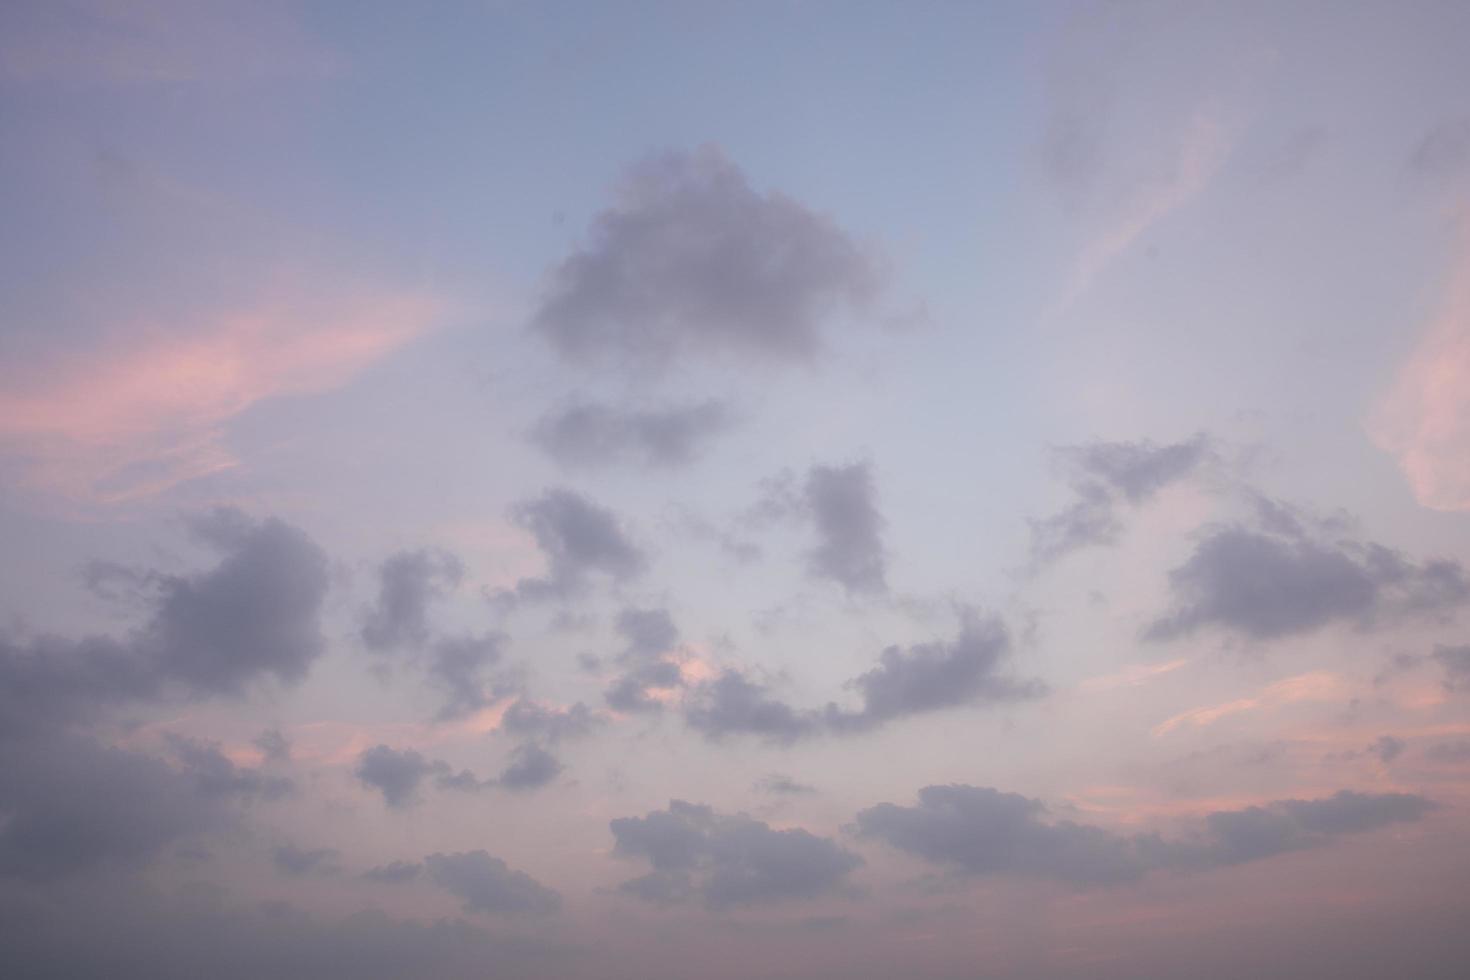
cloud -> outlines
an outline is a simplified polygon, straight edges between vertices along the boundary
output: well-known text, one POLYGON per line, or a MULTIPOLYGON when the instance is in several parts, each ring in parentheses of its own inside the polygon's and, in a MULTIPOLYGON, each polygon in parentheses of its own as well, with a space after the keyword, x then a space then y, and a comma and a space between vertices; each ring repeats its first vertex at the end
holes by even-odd
POLYGON ((710 440, 726 431, 733 421, 729 408, 722 402, 710 400, 652 410, 625 410, 594 403, 578 403, 543 417, 532 430, 531 440, 555 460, 566 465, 590 467, 630 464, 670 468, 692 464, 710 440))
POLYGON ((616 204, 593 219, 589 243, 555 267, 531 325, 560 355, 577 362, 620 361, 659 365, 690 356, 731 354, 771 361, 810 361, 822 350, 822 322, 841 308, 864 312, 876 291, 879 275, 873 260, 834 223, 781 193, 760 194, 716 147, 691 152, 671 152, 645 160, 627 173, 616 204))
POLYGON ((985 787, 950 785, 921 788, 917 805, 908 807, 885 803, 858 812, 857 832, 927 861, 970 875, 1007 875, 1048 879, 1083 885, 1107 885, 1136 880, 1155 870, 1195 871, 1247 862, 1328 843, 1338 836, 1373 831, 1396 823, 1416 821, 1435 807, 1432 802, 1413 794, 1364 794, 1346 791, 1318 800, 1282 800, 1238 810, 1210 812, 1191 837, 1169 842, 1155 834, 1127 835, 1069 821, 1046 821, 1046 807, 1040 801, 985 787))
POLYGON ((560 896, 523 872, 511 870, 501 859, 493 857, 483 850, 469 852, 432 854, 425 858, 424 865, 430 880, 441 888, 462 900, 464 911, 510 916, 545 916, 559 911, 561 904, 560 896))
POLYGON ((800 712, 772 697, 764 686, 751 682, 736 670, 725 670, 716 678, 701 685, 692 692, 684 707, 685 722, 692 728, 713 739, 732 734, 752 734, 787 743, 821 730, 822 716, 817 712, 800 712))
POLYGON ((1135 442, 1099 442, 1056 449, 1055 456, 1066 471, 1078 499, 1063 511, 1044 519, 1030 521, 1032 562, 1036 565, 1048 564, 1079 548, 1115 543, 1124 528, 1118 512, 1119 505, 1141 506, 1167 486, 1191 475, 1215 455, 1210 440, 1202 434, 1184 442, 1160 445, 1147 440, 1135 442))
POLYGON ((1470 683, 1470 644, 1457 646, 1437 645, 1433 652, 1433 657, 1445 671, 1447 684, 1452 688, 1464 684, 1470 683))
POLYGON ((190 323, 188 332, 138 324, 46 365, 31 363, 25 376, 7 377, 0 387, 0 451, 19 462, 22 483, 46 493, 59 493, 79 500, 114 503, 157 494, 182 482, 241 465, 223 441, 227 424, 261 401, 275 397, 321 393, 344 385, 363 369, 421 334, 437 315, 438 305, 412 295, 372 293, 335 302, 303 301, 287 306, 242 310, 190 323))
POLYGON ((1384 735, 1375 740, 1369 747, 1368 751, 1379 759, 1382 763, 1387 764, 1392 762, 1402 754, 1405 748, 1405 744, 1403 740, 1390 735, 1384 735))
POLYGON ((673 800, 666 810, 654 811, 643 817, 618 818, 610 821, 617 855, 647 860, 654 870, 648 875, 625 882, 620 888, 626 893, 645 900, 665 903, 697 898, 711 909, 764 904, 776 901, 819 897, 841 891, 849 874, 863 864, 862 859, 830 839, 816 836, 802 829, 774 830, 767 824, 742 815, 722 816, 706 806, 673 800))
POLYGON ((679 664, 670 657, 679 644, 680 634, 667 609, 643 609, 630 607, 621 611, 614 627, 625 640, 625 646, 616 659, 625 668, 608 686, 604 695, 606 703, 616 711, 634 713, 660 711, 664 703, 652 692, 671 691, 683 686, 684 676, 679 664))
POLYGON ((451 721, 469 716, 498 700, 500 692, 487 690, 486 670, 500 660, 506 637, 500 633, 487 633, 479 635, 465 635, 440 638, 434 645, 428 668, 430 678, 447 696, 436 717, 437 721, 451 721))
POLYGON ((418 788, 427 776, 446 773, 449 767, 445 763, 432 761, 413 750, 395 750, 385 745, 379 745, 365 751, 360 757, 353 774, 365 784, 379 790, 389 807, 403 809, 415 802, 418 788))
POLYGON ((881 537, 884 521, 876 506, 876 492, 868 463, 855 463, 844 467, 817 466, 810 470, 804 489, 804 501, 817 529, 818 545, 807 556, 812 575, 837 582, 851 595, 881 594, 887 592, 885 551, 881 537))
POLYGON ((273 863, 278 870, 287 875, 295 877, 301 877, 313 874, 330 875, 341 871, 336 859, 340 856, 338 851, 328 848, 305 850, 288 843, 275 848, 273 852, 273 863))
POLYGON ((1218 628, 1260 641, 1310 631, 1338 621, 1368 628, 1378 617, 1439 619, 1470 599, 1470 580, 1457 562, 1440 559, 1417 563, 1379 544, 1331 539, 1286 526, 1270 532, 1230 524, 1209 529, 1198 542, 1192 555, 1168 576, 1173 608, 1146 628, 1144 639, 1157 641, 1178 638, 1204 628, 1218 628))
POLYGON ((905 650, 892 645, 881 653, 878 666, 854 679, 849 684, 860 692, 863 707, 855 713, 830 704, 826 712, 828 724, 836 730, 867 730, 901 717, 975 703, 1000 703, 1040 698, 1047 690, 1040 681, 1015 679, 999 672, 1011 649, 1009 633, 1000 619, 969 613, 965 617, 957 638, 951 642, 936 641, 912 646, 905 650))
POLYGON ((1351 695, 1350 687, 1337 675, 1322 670, 1291 677, 1272 683, 1255 696, 1235 699, 1228 702, 1187 710, 1171 717, 1151 729, 1152 736, 1162 736, 1184 725, 1199 727, 1211 724, 1223 718, 1255 710, 1303 702, 1343 702, 1351 695))
POLYGON ((1408 164, 1410 171, 1423 178, 1442 180, 1457 178, 1470 171, 1470 118, 1462 118, 1443 121, 1431 128, 1422 138, 1409 156, 1408 164))
POLYGON ((185 772, 193 777, 200 792, 207 797, 231 797, 245 799, 277 800, 294 792, 295 786, 290 778, 264 774, 259 770, 239 767, 221 752, 218 745, 176 735, 168 735, 167 739, 185 772))
POLYGON ((1466 225, 1452 260, 1438 308, 1375 405, 1365 425, 1370 438, 1381 449, 1395 457, 1419 505, 1437 510, 1460 511, 1470 509, 1470 224, 1466 225))
POLYGON ((532 741, 517 747, 513 752, 510 764, 503 770, 498 779, 498 784, 509 790, 528 790, 543 787, 556 778, 563 770, 563 766, 551 752, 532 741))
POLYGON ((511 512, 512 521, 529 532, 546 557, 549 572, 543 578, 521 578, 511 596, 524 601, 563 600, 585 592, 589 575, 597 572, 617 583, 642 575, 648 563, 647 557, 631 540, 614 514, 572 490, 550 489, 537 498, 514 505, 511 512))
POLYGON ((269 729, 264 731, 252 741, 253 745, 260 750, 266 762, 289 762, 291 755, 291 743, 279 729, 269 729))
POLYGON ((324 648, 319 619, 328 586, 327 556, 301 531, 276 520, 254 521, 237 511, 220 510, 193 524, 194 534, 223 553, 218 563, 206 571, 183 575, 151 573, 155 586, 146 598, 147 620, 125 638, 89 637, 77 640, 46 636, 21 641, 0 636, 0 737, 94 722, 109 708, 182 696, 242 695, 249 685, 267 677, 288 685, 299 682, 324 648))
POLYGON ((421 648, 431 637, 427 617, 429 605, 459 586, 464 574, 463 563, 455 556, 439 549, 422 549, 415 551, 401 551, 386 559, 378 570, 379 591, 374 605, 365 611, 360 635, 365 646, 376 653, 421 648))
POLYGON ((500 728, 506 734, 543 739, 550 742, 586 737, 605 720, 580 702, 564 708, 544 706, 522 697, 512 702, 501 717, 500 728))
POLYGON ((1425 758, 1431 762, 1454 765, 1470 764, 1470 740, 1463 740, 1457 742, 1443 743, 1432 746, 1425 751, 1425 758))
POLYGON ((778 795, 804 795, 818 792, 814 786, 798 782, 790 777, 779 773, 771 773, 755 782, 753 788, 758 791, 778 795))

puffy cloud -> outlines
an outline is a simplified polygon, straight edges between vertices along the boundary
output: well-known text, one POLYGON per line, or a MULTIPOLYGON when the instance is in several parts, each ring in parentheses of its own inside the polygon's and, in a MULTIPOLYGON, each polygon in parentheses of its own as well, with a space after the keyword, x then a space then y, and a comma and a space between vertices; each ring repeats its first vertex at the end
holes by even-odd
POLYGON ((501 718, 501 730, 507 734, 542 739, 551 742, 588 736, 604 719, 594 713, 584 704, 580 702, 564 708, 543 706, 522 696, 510 704, 501 718))
POLYGON ((465 911, 511 916, 543 916, 557 912, 561 905, 560 896, 523 872, 512 870, 500 859, 493 857, 483 850, 469 852, 432 854, 425 858, 424 865, 430 881, 462 900, 465 911))
POLYGON ((365 611, 360 634, 365 646, 376 652, 418 648, 427 643, 430 636, 427 614, 430 603, 458 587, 464 575, 463 565, 456 556, 437 549, 422 549, 414 551, 401 551, 387 558, 378 569, 379 590, 374 605, 365 611))
POLYGON ((1122 502, 1132 506, 1142 505, 1167 486, 1191 475, 1215 455, 1210 440, 1202 434, 1184 442, 1160 445, 1147 440, 1135 442, 1099 442, 1056 449, 1055 456, 1067 473, 1077 499, 1063 511, 1043 519, 1030 521, 1032 562, 1038 565, 1050 563, 1080 548, 1115 543, 1124 527, 1117 510, 1122 502))
POLYGON ((289 778, 264 774, 258 770, 239 767, 221 752, 218 745, 178 736, 170 736, 168 740, 185 771, 193 776, 201 793, 207 797, 226 797, 274 800, 290 794, 296 788, 289 778))
POLYGON ((607 705, 616 711, 631 713, 651 712, 661 710, 663 702, 653 695, 653 691, 671 691, 683 686, 684 680, 679 664, 668 660, 659 660, 635 666, 620 674, 609 686, 603 694, 607 705))
POLYGON ((680 665, 668 657, 679 644, 680 634, 667 609, 627 608, 621 611, 616 622, 616 630, 624 639, 626 645, 616 658, 625 668, 608 686, 604 695, 606 703, 616 711, 632 713, 659 711, 663 702, 653 695, 653 691, 671 691, 683 686, 684 680, 680 665))
POLYGON ((531 431, 532 441, 562 464, 591 467, 630 463, 674 468, 692 463, 711 439, 727 430, 733 421, 728 407, 719 401, 710 400, 649 410, 624 410, 596 403, 579 403, 544 416, 531 431))
POLYGON ((531 324, 562 356, 575 361, 627 361, 657 365, 688 356, 726 353, 770 360, 810 360, 822 349, 822 320, 842 306, 862 311, 875 293, 878 274, 872 259, 829 219, 778 193, 760 194, 717 148, 707 147, 692 153, 672 152, 643 161, 626 175, 617 203, 594 219, 589 243, 557 266, 531 324))
POLYGON ((850 594, 880 594, 887 591, 885 551, 881 537, 884 521, 876 506, 876 494, 870 466, 866 463, 855 463, 842 467, 817 466, 810 471, 804 489, 804 500, 818 533, 818 545, 808 554, 809 568, 814 575, 837 582, 850 594))
POLYGON ((535 499, 521 502, 512 508, 511 519, 531 534, 546 557, 549 571, 545 577, 520 579, 513 593, 502 593, 528 602, 570 598, 586 590, 588 574, 597 572, 617 582, 639 576, 647 566, 647 558, 628 536, 614 514, 577 493, 566 489, 550 489, 535 499))
POLYGON ((788 742, 819 731, 822 720, 819 712, 800 712, 772 697, 764 686, 752 682, 735 670, 725 670, 715 679, 699 686, 685 703, 685 722, 711 739, 731 734, 751 734, 763 736, 777 742, 788 742))
POLYGON ((828 705, 827 722, 836 730, 861 730, 875 727, 896 718, 969 704, 1007 702, 1041 697, 1047 689, 1039 680, 1019 680, 1000 673, 1011 646, 1009 632, 998 618, 967 614, 956 639, 951 642, 930 642, 903 649, 892 645, 881 653, 878 666, 854 679, 850 684, 862 694, 862 708, 855 712, 828 705))
POLYGON ((1337 836, 1373 831, 1395 823, 1419 820, 1435 806, 1429 799, 1409 794, 1366 794, 1344 791, 1320 800, 1283 800, 1239 810, 1210 812, 1192 837, 1169 842, 1155 834, 1127 835, 1069 821, 1046 821, 1046 808, 1040 801, 984 787, 953 785, 923 787, 915 807, 884 803, 858 812, 857 832, 935 864, 973 875, 1003 874, 1099 885, 1135 880, 1154 870, 1192 871, 1241 863, 1328 843, 1337 836))
POLYGON ((1291 526, 1262 531, 1232 524, 1210 529, 1199 541, 1189 559, 1169 574, 1174 609, 1146 628, 1145 639, 1168 640, 1211 626, 1256 639, 1269 639, 1309 631, 1336 621, 1368 626, 1376 617, 1441 617, 1470 599, 1470 580, 1457 562, 1439 559, 1416 563, 1398 552, 1373 543, 1328 539, 1291 526))
POLYGON ((498 632, 478 635, 465 635, 441 638, 435 643, 428 668, 430 679, 445 693, 446 698, 437 715, 438 721, 450 721, 468 716, 498 700, 499 692, 487 689, 486 671, 500 660, 506 637, 498 632))
POLYGON ((394 808, 405 808, 415 801, 418 789, 427 776, 448 773, 448 767, 445 763, 432 761, 413 750, 395 750, 385 745, 379 745, 365 751, 360 757, 354 773, 361 782, 380 791, 387 805, 394 808))
POLYGON ((300 681, 324 648, 319 617, 328 586, 327 557, 302 531, 273 519, 256 523, 237 511, 221 510, 193 524, 196 535, 224 553, 214 568, 190 575, 156 574, 147 622, 123 640, 94 636, 79 641, 47 636, 21 642, 0 637, 0 736, 95 721, 104 709, 174 695, 241 695, 250 683, 266 677, 288 684, 300 681))
POLYGON ((517 747, 513 752, 510 764, 503 770, 498 779, 498 784, 510 790, 527 790, 539 788, 548 784, 562 772, 563 766, 551 752, 534 742, 528 742, 517 747))
POLYGON ((722 816, 706 806, 673 800, 666 810, 651 812, 645 816, 613 819, 610 823, 617 855, 646 859, 654 870, 648 875, 624 883, 622 891, 648 901, 671 902, 696 897, 712 909, 816 897, 840 891, 848 875, 864 863, 861 858, 832 841, 800 829, 774 830, 767 824, 742 815, 722 816))

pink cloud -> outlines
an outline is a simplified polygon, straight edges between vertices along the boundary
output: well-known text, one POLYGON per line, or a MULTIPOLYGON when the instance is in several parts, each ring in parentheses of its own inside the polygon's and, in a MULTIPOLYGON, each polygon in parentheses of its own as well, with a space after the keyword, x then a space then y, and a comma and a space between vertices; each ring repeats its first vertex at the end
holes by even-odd
POLYGON ((1349 684, 1340 676, 1324 671, 1316 671, 1287 678, 1273 683, 1254 696, 1232 700, 1224 703, 1196 708, 1174 715, 1151 729, 1152 736, 1162 736, 1182 726, 1202 727, 1233 715, 1295 703, 1344 700, 1350 693, 1349 684))
POLYGON ((1394 455, 1418 502, 1428 508, 1451 511, 1470 510, 1470 230, 1465 231, 1438 309, 1370 416, 1367 428, 1370 437, 1379 448, 1394 455))
POLYGON ((117 333, 109 343, 34 370, 27 381, 9 383, 0 395, 0 453, 20 461, 20 482, 33 489, 93 502, 118 502, 158 493, 184 481, 240 465, 224 444, 225 424, 265 398, 319 393, 341 386, 366 367, 429 329, 440 309, 435 301, 413 293, 364 294, 336 302, 311 301, 269 305, 217 315, 182 332, 146 325, 117 333))

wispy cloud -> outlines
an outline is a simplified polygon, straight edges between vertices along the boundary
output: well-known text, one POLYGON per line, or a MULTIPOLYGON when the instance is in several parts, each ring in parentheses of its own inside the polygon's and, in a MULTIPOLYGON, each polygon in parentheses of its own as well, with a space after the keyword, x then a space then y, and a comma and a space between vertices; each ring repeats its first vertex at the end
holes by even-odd
POLYGON ((1294 676, 1273 683, 1254 696, 1236 699, 1223 703, 1196 708, 1174 715, 1150 730, 1155 737, 1162 736, 1183 726, 1203 727, 1233 715, 1295 703, 1343 700, 1348 694, 1347 681, 1335 674, 1323 670, 1294 676))

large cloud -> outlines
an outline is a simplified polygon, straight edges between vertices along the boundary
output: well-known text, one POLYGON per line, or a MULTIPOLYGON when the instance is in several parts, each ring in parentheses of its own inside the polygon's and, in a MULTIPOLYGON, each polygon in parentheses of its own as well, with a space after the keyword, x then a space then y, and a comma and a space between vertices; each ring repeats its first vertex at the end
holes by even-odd
POLYGON ((588 245, 566 258, 553 272, 532 326, 562 355, 576 361, 619 360, 658 364, 689 355, 732 353, 772 360, 809 360, 822 349, 822 320, 841 307, 863 310, 876 290, 878 274, 872 259, 829 219, 778 193, 760 194, 717 148, 707 147, 692 153, 672 152, 641 162, 625 178, 616 205, 596 216, 588 245))
POLYGON ((695 460, 707 442, 732 425, 731 411, 721 402, 710 400, 655 409, 626 410, 595 403, 577 403, 544 416, 531 431, 532 441, 562 464, 591 467, 630 463, 662 467, 684 466, 695 460))
POLYGON ((767 824, 742 815, 719 815, 711 807, 674 800, 666 810, 651 812, 645 816, 614 819, 610 823, 617 855, 645 859, 652 867, 652 873, 623 883, 622 891, 643 899, 665 903, 697 898, 710 908, 763 904, 778 900, 811 898, 840 891, 850 873, 862 865, 862 859, 831 840, 800 829, 774 830, 767 824))
POLYGON ((1048 821, 1041 801, 984 787, 950 785, 921 788, 915 807, 884 803, 858 812, 858 832, 930 862, 972 875, 1004 874, 1086 884, 1109 884, 1132 880, 1158 869, 1189 871, 1236 864, 1325 844, 1337 836, 1372 831, 1396 823, 1418 820, 1435 806, 1423 797, 1401 793, 1367 794, 1345 791, 1320 800, 1280 800, 1260 806, 1209 813, 1192 837, 1170 842, 1156 835, 1126 835, 1066 820, 1048 821))

